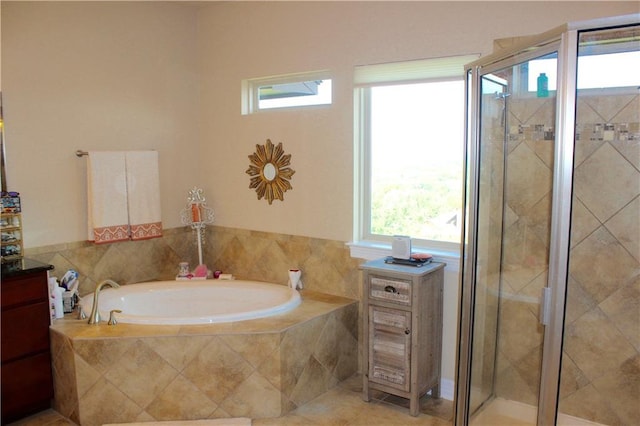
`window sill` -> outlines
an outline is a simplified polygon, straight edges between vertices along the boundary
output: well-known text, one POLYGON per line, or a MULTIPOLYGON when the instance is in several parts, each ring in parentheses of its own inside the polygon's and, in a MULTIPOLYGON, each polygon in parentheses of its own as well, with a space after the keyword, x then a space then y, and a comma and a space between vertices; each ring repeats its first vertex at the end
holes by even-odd
MULTIPOLYGON (((382 258, 391 255, 391 245, 379 242, 361 241, 347 243, 350 249, 350 254, 352 258, 358 258, 368 260, 372 260, 382 258)), ((447 263, 447 271, 459 272, 460 268, 460 252, 435 249, 427 247, 419 247, 413 246, 415 252, 426 252, 432 254, 434 261, 447 263)))

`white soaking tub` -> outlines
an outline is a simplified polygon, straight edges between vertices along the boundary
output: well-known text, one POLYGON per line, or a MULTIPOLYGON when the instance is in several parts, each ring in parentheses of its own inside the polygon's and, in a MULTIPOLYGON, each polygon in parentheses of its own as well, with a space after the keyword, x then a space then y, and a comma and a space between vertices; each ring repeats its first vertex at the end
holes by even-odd
MULTIPOLYGON (((122 285, 116 289, 105 287, 99 293, 99 311, 103 321, 109 320, 110 311, 115 310, 123 311, 115 315, 118 323, 142 324, 162 324, 179 325, 220 323, 267 317, 292 310, 302 302, 298 291, 283 285, 255 281, 233 280, 203 280, 201 281, 162 281, 136 284, 122 285)), ((91 293, 81 298, 80 305, 87 316, 91 313, 94 295, 91 293)))

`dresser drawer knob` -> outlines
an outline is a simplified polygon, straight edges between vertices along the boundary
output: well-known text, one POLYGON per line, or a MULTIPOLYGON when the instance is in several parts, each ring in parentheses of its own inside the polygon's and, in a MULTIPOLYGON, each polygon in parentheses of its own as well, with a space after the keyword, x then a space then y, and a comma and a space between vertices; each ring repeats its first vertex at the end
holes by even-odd
POLYGON ((410 332, 410 328, 409 330, 408 328, 404 330, 404 333, 407 335, 409 335, 411 331, 410 332))
POLYGON ((397 294, 398 292, 396 288, 390 285, 389 285, 385 287, 385 292, 397 294))

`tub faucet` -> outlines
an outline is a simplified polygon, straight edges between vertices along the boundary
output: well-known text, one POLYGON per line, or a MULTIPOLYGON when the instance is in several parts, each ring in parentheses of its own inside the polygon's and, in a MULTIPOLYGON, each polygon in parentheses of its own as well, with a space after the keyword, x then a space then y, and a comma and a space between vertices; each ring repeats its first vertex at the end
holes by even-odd
POLYGON ((99 311, 98 306, 99 298, 99 294, 102 288, 107 285, 113 288, 117 288, 120 286, 116 282, 107 279, 99 283, 96 287, 94 292, 93 303, 91 314, 88 321, 88 324, 98 324, 101 320, 99 311))

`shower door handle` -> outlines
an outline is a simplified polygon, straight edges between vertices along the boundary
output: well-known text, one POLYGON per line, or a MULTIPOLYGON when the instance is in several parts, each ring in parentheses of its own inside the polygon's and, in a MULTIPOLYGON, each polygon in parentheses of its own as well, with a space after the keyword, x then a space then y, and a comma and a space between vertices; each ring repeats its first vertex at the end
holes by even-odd
POLYGON ((550 321, 551 296, 551 287, 543 287, 541 294, 540 309, 539 322, 543 325, 548 325, 550 321))

